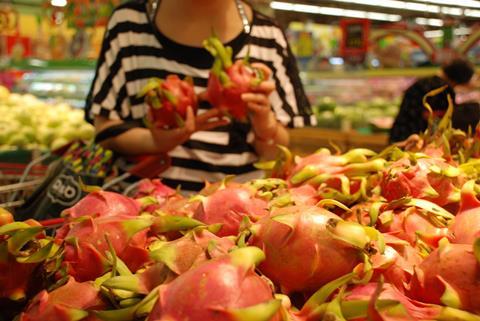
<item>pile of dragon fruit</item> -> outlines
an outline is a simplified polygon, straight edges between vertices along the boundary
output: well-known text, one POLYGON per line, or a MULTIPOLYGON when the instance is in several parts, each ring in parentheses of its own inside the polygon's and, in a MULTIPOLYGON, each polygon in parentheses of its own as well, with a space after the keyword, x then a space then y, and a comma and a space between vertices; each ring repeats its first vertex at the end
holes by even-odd
POLYGON ((419 320, 480 320, 480 203, 479 199, 480 143, 477 132, 468 134, 451 129, 445 120, 435 130, 378 153, 365 149, 356 149, 343 153, 322 149, 306 157, 295 156, 281 146, 278 160, 257 165, 268 173, 266 178, 239 184, 229 177, 221 182, 209 183, 195 196, 187 197, 155 180, 143 180, 133 198, 98 189, 61 214, 65 221, 55 227, 46 227, 35 221, 14 222, 11 213, 0 211, 0 319, 66 321, 94 320, 203 321, 313 321, 370 320, 374 321, 419 320))

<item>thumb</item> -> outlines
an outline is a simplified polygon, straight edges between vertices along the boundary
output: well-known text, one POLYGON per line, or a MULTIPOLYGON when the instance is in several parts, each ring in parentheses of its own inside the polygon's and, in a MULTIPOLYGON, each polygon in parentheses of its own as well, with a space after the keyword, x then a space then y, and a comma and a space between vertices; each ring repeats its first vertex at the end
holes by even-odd
POLYGON ((185 123, 184 129, 187 134, 190 135, 195 132, 195 116, 193 110, 191 106, 187 107, 185 123))

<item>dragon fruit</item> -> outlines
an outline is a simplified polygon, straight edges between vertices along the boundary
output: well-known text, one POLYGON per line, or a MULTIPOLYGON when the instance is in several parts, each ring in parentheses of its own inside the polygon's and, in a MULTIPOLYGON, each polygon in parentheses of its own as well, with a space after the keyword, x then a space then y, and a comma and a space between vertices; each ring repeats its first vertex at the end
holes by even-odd
POLYGON ((146 249, 148 228, 152 225, 152 220, 144 217, 112 216, 94 217, 82 217, 75 220, 57 230, 56 239, 58 243, 64 242, 64 258, 63 263, 67 269, 68 274, 72 276, 79 282, 93 280, 105 273, 108 269, 109 265, 106 257, 106 253, 112 251, 126 263, 130 270, 135 271, 149 261, 148 253, 146 249))
POLYGON ((136 199, 150 196, 155 198, 160 204, 164 202, 167 198, 176 194, 175 190, 163 184, 160 179, 152 179, 154 180, 146 179, 142 179, 138 184, 134 198, 136 199))
POLYGON ((389 201, 393 201, 405 197, 419 198, 431 201, 441 206, 444 206, 450 203, 455 203, 459 201, 460 191, 458 187, 463 184, 463 176, 460 170, 456 167, 449 164, 442 158, 429 157, 417 158, 415 162, 405 157, 400 159, 388 167, 383 174, 383 178, 380 184, 382 196, 389 201))
POLYGON ((238 235, 240 224, 243 218, 247 217, 254 221, 268 214, 268 203, 264 200, 256 197, 256 193, 255 189, 235 183, 221 184, 218 189, 208 196, 196 196, 201 202, 194 213, 193 218, 198 220, 207 224, 222 224, 221 228, 216 234, 220 236, 238 235))
POLYGON ((98 289, 90 282, 80 283, 76 282, 73 278, 69 278, 67 283, 51 292, 44 290, 36 295, 25 311, 19 316, 19 321, 34 321, 38 320, 61 321, 75 321, 80 320, 91 321, 98 320, 93 316, 89 316, 88 309, 103 309, 106 305, 101 297, 98 289))
POLYGON ((35 280, 34 274, 40 263, 49 257, 50 253, 56 250, 52 241, 45 238, 44 228, 38 225, 40 224, 33 220, 22 222, 14 222, 0 226, 0 299, 7 299, 16 301, 25 299, 28 291, 36 287, 35 280))
POLYGON ((7 298, 15 301, 24 299, 26 295, 35 270, 39 265, 38 263, 21 263, 17 262, 15 256, 8 253, 5 245, 0 243, 0 299, 7 298))
POLYGON ((480 281, 478 275, 480 267, 471 245, 463 244, 451 244, 444 238, 438 248, 431 253, 415 270, 415 273, 410 283, 408 294, 415 299, 425 302, 436 304, 443 304, 454 308, 458 308, 476 313, 480 313, 480 281))
POLYGON ((241 320, 260 321, 280 321, 280 316, 276 314, 281 304, 280 300, 275 300, 268 282, 254 272, 255 265, 265 257, 260 249, 252 247, 247 247, 234 250, 229 254, 206 262, 186 272, 170 283, 160 287, 158 300, 152 310, 147 320, 152 321, 168 320, 173 321, 189 320, 194 321, 202 321, 206 320, 215 321, 241 320))
POLYGON ((476 239, 480 236, 480 202, 477 198, 475 191, 475 181, 468 181, 462 188, 460 208, 451 227, 451 230, 453 234, 453 243, 473 244, 476 239))
POLYGON ((427 321, 440 320, 473 320, 477 320, 477 317, 464 311, 453 308, 423 303, 409 298, 400 292, 394 287, 387 283, 380 282, 356 286, 349 290, 347 294, 342 298, 341 310, 345 319, 355 321, 410 321, 423 320, 427 321))
POLYGON ((405 241, 388 234, 384 234, 385 241, 386 245, 384 253, 376 253, 371 258, 374 274, 371 281, 379 280, 383 277, 385 281, 393 285, 398 290, 403 293, 405 287, 410 281, 414 273, 414 267, 419 265, 423 260, 418 250, 405 241))
POLYGON ((362 226, 356 223, 343 221, 340 217, 320 207, 319 206, 297 206, 274 209, 270 215, 261 219, 252 228, 252 236, 249 243, 262 249, 266 255, 266 260, 260 264, 259 269, 268 277, 281 286, 283 293, 300 292, 313 292, 326 283, 350 272, 358 265, 364 262, 361 252, 369 250, 370 239, 362 226))
POLYGON ((188 106, 191 107, 195 115, 197 108, 197 98, 194 90, 192 77, 187 77, 182 81, 177 75, 168 75, 165 80, 154 78, 150 80, 138 96, 145 96, 145 101, 150 107, 150 120, 155 127, 162 128, 173 128, 182 127, 186 118, 188 106))
POLYGON ((439 222, 434 219, 430 219, 429 214, 415 207, 408 207, 408 208, 398 213, 393 211, 386 211, 379 216, 379 220, 377 226, 378 230, 384 233, 388 233, 396 236, 408 242, 414 247, 419 239, 434 247, 438 247, 438 242, 444 237, 449 237, 449 231, 448 226, 443 224, 443 222, 439 222))
POLYGON ((224 46, 216 36, 210 36, 204 43, 204 47, 214 56, 215 60, 212 68, 210 74, 207 87, 207 99, 214 107, 222 110, 236 119, 241 120, 246 120, 247 116, 247 107, 242 98, 242 94, 253 91, 263 80, 264 76, 262 71, 249 65, 248 60, 248 56, 243 60, 232 61, 232 48, 224 46))
POLYGON ((230 249, 234 248, 235 244, 233 240, 229 238, 222 238, 218 237, 204 228, 198 228, 188 232, 185 236, 176 240, 168 242, 158 241, 150 245, 149 249, 151 258, 158 263, 135 275, 124 275, 111 278, 102 284, 102 285, 112 289, 118 289, 131 291, 142 294, 147 294, 154 288, 162 283, 166 283, 174 279, 180 275, 210 259, 226 255, 230 249))
POLYGON ((144 179, 139 182, 134 197, 142 206, 142 212, 153 213, 158 210, 167 203, 170 199, 175 197, 182 198, 175 190, 163 184, 160 179, 144 179))
POLYGON ((369 160, 368 157, 377 155, 374 152, 367 149, 354 149, 342 155, 332 155, 328 149, 321 149, 315 153, 302 158, 298 157, 295 160, 295 164, 291 170, 286 171, 290 173, 287 179, 291 186, 295 186, 306 183, 318 186, 328 180, 338 181, 335 176, 340 177, 343 175, 348 177, 366 175, 370 173, 376 172, 384 168, 385 160, 381 159, 369 160))
POLYGON ((235 245, 234 241, 230 238, 225 237, 221 238, 210 232, 204 228, 200 228, 191 231, 181 238, 173 241, 167 242, 160 241, 152 244, 150 256, 156 261, 166 264, 170 270, 178 275, 182 274, 188 270, 193 266, 212 258, 227 254, 235 245))
POLYGON ((89 194, 72 207, 67 209, 62 212, 62 215, 68 218, 72 218, 72 219, 84 216, 90 216, 94 217, 101 216, 116 216, 120 215, 125 216, 136 216, 140 214, 140 204, 133 199, 117 193, 105 191, 97 191, 89 194))

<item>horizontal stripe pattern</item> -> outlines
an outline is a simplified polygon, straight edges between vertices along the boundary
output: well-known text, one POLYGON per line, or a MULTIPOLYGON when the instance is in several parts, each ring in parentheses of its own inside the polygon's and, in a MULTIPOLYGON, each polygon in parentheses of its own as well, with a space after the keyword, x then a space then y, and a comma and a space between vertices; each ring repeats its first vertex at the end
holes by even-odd
MULTIPOLYGON (((176 74, 182 78, 186 76, 192 76, 196 93, 204 91, 207 85, 209 72, 213 62, 211 55, 202 48, 195 48, 177 44, 160 33, 149 20, 145 12, 146 0, 136 0, 125 3, 116 9, 109 21, 97 67, 95 78, 87 102, 87 117, 91 122, 96 115, 127 121, 142 119, 148 108, 137 94, 151 77, 165 78, 168 74, 176 74)), ((175 187, 180 184, 184 190, 198 190, 203 187, 205 181, 217 181, 226 175, 237 175, 238 180, 261 176, 253 165, 258 159, 253 147, 253 136, 250 124, 233 121, 224 127, 194 133, 189 141, 171 151, 172 165, 162 176, 166 184, 175 187)), ((250 35, 243 33, 228 44, 233 48, 235 59, 245 57, 249 45, 251 61, 264 63, 272 70, 276 88, 270 97, 271 105, 279 121, 288 127, 300 127, 312 125, 315 120, 312 116, 309 104, 302 87, 294 59, 282 30, 268 18, 255 12, 250 35)), ((199 113, 211 108, 208 104, 202 104, 199 113)))

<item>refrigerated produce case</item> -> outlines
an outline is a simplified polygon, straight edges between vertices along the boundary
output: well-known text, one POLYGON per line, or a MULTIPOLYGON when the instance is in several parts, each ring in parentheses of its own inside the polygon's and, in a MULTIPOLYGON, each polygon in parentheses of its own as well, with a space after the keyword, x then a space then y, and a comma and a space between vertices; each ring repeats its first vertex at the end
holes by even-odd
POLYGON ((29 93, 43 100, 54 102, 63 101, 76 108, 83 108, 92 81, 94 76, 95 61, 85 60, 57 61, 46 61, 35 59, 30 59, 14 63, 11 63, 8 69, 10 71, 17 71, 18 77, 15 81, 13 87, 13 92, 22 93, 29 93))

